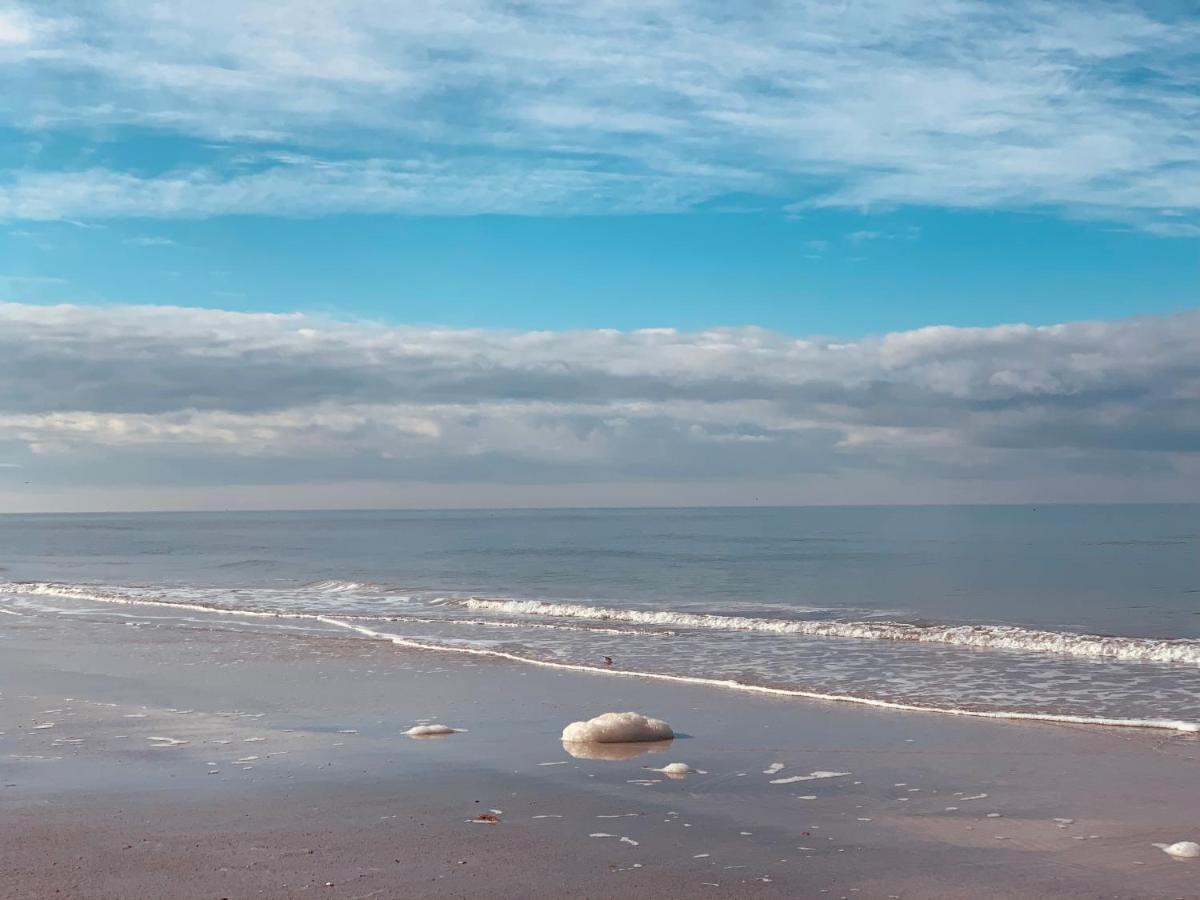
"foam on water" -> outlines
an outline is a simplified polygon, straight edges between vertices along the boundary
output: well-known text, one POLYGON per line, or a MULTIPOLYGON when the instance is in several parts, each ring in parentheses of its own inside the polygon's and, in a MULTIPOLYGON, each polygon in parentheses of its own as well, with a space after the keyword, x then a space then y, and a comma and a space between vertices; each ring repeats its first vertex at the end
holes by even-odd
MULTIPOLYGON (((1154 676, 1163 679, 1169 665, 1183 665, 1188 673, 1194 670, 1197 641, 1162 641, 1131 638, 1104 638, 995 626, 923 626, 876 623, 813 622, 584 606, 580 604, 548 604, 542 601, 443 600, 439 605, 419 604, 412 609, 425 612, 421 617, 356 615, 353 603, 347 615, 337 615, 340 603, 314 604, 314 596, 354 595, 364 590, 372 597, 387 590, 354 582, 323 582, 298 589, 224 590, 216 588, 166 589, 104 587, 43 582, 0 584, 0 596, 10 596, 25 609, 37 612, 74 613, 80 611, 28 603, 30 599, 50 597, 85 603, 156 607, 261 621, 287 627, 288 622, 310 623, 307 627, 340 629, 410 648, 504 659, 530 665, 616 677, 633 677, 774 695, 868 705, 880 708, 982 718, 1166 729, 1200 733, 1199 723, 1167 715, 1124 715, 1125 710, 1137 710, 1127 703, 1113 708, 1117 715, 1077 714, 1024 706, 1028 695, 988 698, 986 691, 979 693, 987 707, 955 703, 955 692, 914 696, 909 685, 882 695, 866 693, 857 682, 848 690, 766 683, 749 682, 740 677, 716 677, 707 652, 687 653, 692 637, 683 632, 676 639, 658 632, 646 633, 639 628, 648 625, 707 630, 714 639, 723 634, 744 642, 757 633, 779 644, 773 652, 790 661, 797 651, 787 646, 789 635, 812 636, 806 629, 828 627, 840 630, 814 635, 880 642, 882 634, 920 634, 924 637, 890 638, 896 648, 937 641, 929 635, 957 633, 964 627, 979 632, 1053 636, 1061 645, 1088 646, 1088 642, 1106 642, 1110 649, 1124 646, 1126 655, 1094 653, 1090 665, 1133 665, 1122 661, 1144 662, 1171 646, 1170 660, 1153 659, 1163 669, 1154 676), (604 630, 580 632, 573 645, 563 644, 557 630, 545 631, 549 644, 531 642, 536 629, 522 636, 534 649, 504 645, 474 634, 459 639, 460 629, 476 620, 430 618, 435 611, 467 605, 477 610, 527 616, 590 617, 605 621, 616 618, 634 627, 631 633, 608 636, 604 630), (660 671, 662 653, 642 653, 640 665, 628 665, 618 654, 616 667, 603 666, 594 654, 597 640, 630 641, 636 638, 679 640, 675 661, 687 664, 683 671, 660 671), (396 632, 396 625, 420 630, 420 622, 444 626, 428 637, 396 632), (300 609, 284 605, 300 593, 300 609), (579 652, 598 664, 579 661, 579 652), (559 655, 564 649, 570 651, 566 660, 559 655)), ((1030 646, 1003 645, 1003 649, 1018 650, 1035 655, 1053 643, 1048 639, 1030 646)), ((1041 665, 1038 684, 1049 685, 1058 676, 1041 665)), ((753 647, 738 646, 733 649, 761 657, 753 647)), ((1077 704, 1075 708, 1090 713, 1090 706, 1077 704)), ((947 648, 940 653, 966 652, 947 648)), ((769 666, 773 659, 762 657, 769 666)))
MULTIPOLYGON (((323 581, 296 588, 259 588, 252 591, 196 588, 172 588, 169 595, 153 588, 124 587, 116 589, 90 585, 75 585, 52 582, 0 582, 0 594, 51 597, 89 602, 157 606, 217 613, 230 612, 240 615, 275 619, 286 618, 315 620, 329 609, 322 609, 322 597, 342 599, 351 594, 363 602, 378 602, 382 597, 391 605, 410 603, 412 598, 404 594, 392 593, 382 586, 365 583, 342 581, 323 581), (230 598, 251 602, 263 608, 257 609, 230 606, 230 598), (312 607, 319 611, 305 612, 312 607)), ((510 621, 495 619, 439 617, 431 618, 408 613, 401 616, 385 614, 356 614, 339 611, 338 616, 343 619, 381 622, 390 621, 424 624, 453 624, 486 628, 527 629, 619 635, 626 634, 669 636, 670 632, 648 632, 644 630, 577 623, 510 621)), ((22 613, 0 608, 0 612, 18 616, 22 613)))
POLYGON ((667 627, 752 632, 810 637, 936 643, 976 648, 1055 653, 1086 658, 1200 665, 1200 640, 1168 640, 1080 634, 1031 629, 1008 625, 921 625, 883 621, 836 621, 777 619, 692 613, 668 610, 645 610, 592 606, 574 603, 556 603, 534 600, 498 600, 470 598, 443 600, 444 604, 516 615, 626 622, 667 627))
MULTIPOLYGON (((511 599, 441 598, 432 602, 441 606, 535 618, 583 619, 598 622, 626 622, 634 625, 823 638, 943 644, 970 648, 1056 654, 1089 659, 1178 664, 1200 666, 1200 640, 1141 638, 1082 634, 1034 629, 998 624, 923 625, 886 621, 839 621, 779 619, 593 606, 584 604, 511 599)), ((204 591, 177 591, 181 599, 168 599, 149 589, 109 589, 38 581, 34 583, 0 583, 0 594, 40 595, 97 602, 169 606, 215 612, 232 611, 204 591)), ((486 619, 438 619, 404 616, 338 614, 343 619, 416 622, 429 625, 449 621, 478 627, 576 629, 572 624, 486 619)), ((254 592, 259 601, 286 603, 307 594, 338 594, 382 590, 381 586, 345 581, 324 581, 298 589, 254 592)), ((303 614, 280 608, 254 610, 232 609, 242 615, 257 614, 265 618, 305 618, 303 614)), ((607 628, 585 628, 611 634, 643 634, 647 632, 607 628)), ((306 617, 316 619, 325 611, 311 613, 306 617)))

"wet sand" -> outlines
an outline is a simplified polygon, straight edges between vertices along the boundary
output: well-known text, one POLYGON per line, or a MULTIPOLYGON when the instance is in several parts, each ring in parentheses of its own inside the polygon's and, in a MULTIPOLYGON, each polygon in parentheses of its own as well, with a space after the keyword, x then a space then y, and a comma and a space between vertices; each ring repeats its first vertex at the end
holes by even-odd
POLYGON ((1194 735, 954 719, 934 714, 899 713, 463 658, 342 635, 280 634, 212 617, 131 612, 2 617, 0 644, 0 897, 630 897, 1200 897, 1200 861, 1173 861, 1152 844, 1200 838, 1200 740, 1194 735), (666 719, 682 736, 644 756, 601 750, 615 759, 577 758, 557 740, 564 724, 609 710, 627 708, 666 719), (403 731, 424 719, 468 729, 447 737, 409 738, 403 731), (678 760, 706 773, 673 779, 652 770, 678 760))

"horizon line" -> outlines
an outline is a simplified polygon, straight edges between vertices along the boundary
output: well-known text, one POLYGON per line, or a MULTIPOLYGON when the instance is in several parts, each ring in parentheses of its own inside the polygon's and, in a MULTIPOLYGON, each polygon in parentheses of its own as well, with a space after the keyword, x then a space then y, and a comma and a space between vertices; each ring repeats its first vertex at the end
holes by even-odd
POLYGON ((126 509, 23 512, 0 510, 0 517, 31 516, 164 515, 196 514, 211 515, 246 514, 294 514, 340 512, 353 513, 542 512, 569 512, 725 510, 846 509, 890 509, 897 508, 920 509, 964 508, 1115 507, 1175 507, 1200 506, 1200 500, 1168 501, 1117 501, 974 502, 970 501, 934 503, 879 503, 745 504, 569 506, 507 506, 485 507, 457 506, 435 507, 348 507, 202 509, 198 508, 126 509))

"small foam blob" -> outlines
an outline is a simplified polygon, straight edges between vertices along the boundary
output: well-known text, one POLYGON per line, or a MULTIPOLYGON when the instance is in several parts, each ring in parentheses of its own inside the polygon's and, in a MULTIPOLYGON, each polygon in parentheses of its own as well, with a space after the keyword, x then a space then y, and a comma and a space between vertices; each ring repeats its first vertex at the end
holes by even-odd
POLYGON ((458 730, 443 724, 420 724, 412 727, 403 733, 413 737, 420 737, 455 734, 458 730))
POLYGON ((165 736, 148 736, 147 740, 153 742, 152 746, 157 748, 162 747, 170 747, 183 745, 189 743, 189 741, 165 736))
POLYGON ((807 781, 850 776, 849 775, 853 773, 844 772, 822 771, 814 771, 807 775, 799 776, 794 776, 778 779, 774 779, 769 783, 774 784, 789 784, 807 781))
POLYGON ((672 728, 664 721, 648 717, 636 712, 608 712, 586 721, 572 722, 562 732, 562 741, 568 743, 612 743, 651 742, 671 739, 675 736, 672 728))
POLYGON ((1169 845, 1158 843, 1153 845, 1168 855, 1178 859, 1191 859, 1200 858, 1200 843, 1189 841, 1181 841, 1169 845))
POLYGON ((664 774, 673 775, 685 775, 694 771, 688 764, 680 762, 675 762, 664 766, 661 770, 664 774))

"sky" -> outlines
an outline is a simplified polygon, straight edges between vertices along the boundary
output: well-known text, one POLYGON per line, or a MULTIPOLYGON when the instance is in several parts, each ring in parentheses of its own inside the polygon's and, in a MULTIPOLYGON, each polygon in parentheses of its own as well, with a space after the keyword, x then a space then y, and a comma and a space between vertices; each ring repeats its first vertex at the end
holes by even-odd
POLYGON ((808 2, 396 0, 0 1, 0 511, 451 506, 1200 501, 1200 12, 1185 2, 808 2))

